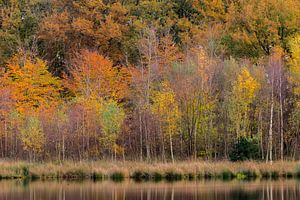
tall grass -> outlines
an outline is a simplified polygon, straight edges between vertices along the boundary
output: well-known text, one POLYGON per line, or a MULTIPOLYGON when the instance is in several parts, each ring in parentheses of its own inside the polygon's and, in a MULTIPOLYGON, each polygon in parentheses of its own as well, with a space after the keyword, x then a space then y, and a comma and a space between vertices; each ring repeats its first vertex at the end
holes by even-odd
POLYGON ((29 163, 21 161, 16 162, 2 161, 0 164, 0 178, 5 179, 23 179, 28 178, 32 179, 36 178, 45 180, 50 179, 91 179, 95 180, 110 179, 117 181, 122 181, 123 179, 130 178, 139 181, 158 181, 162 180, 173 181, 183 180, 210 179, 233 180, 231 179, 246 180, 259 178, 264 179, 293 178, 300 178, 300 163, 288 161, 282 162, 275 162, 271 165, 267 163, 257 162, 246 162, 234 163, 225 161, 223 162, 195 162, 191 161, 187 162, 167 163, 160 163, 156 162, 152 163, 134 162, 121 162, 95 161, 73 162, 69 161, 61 163, 48 162, 42 163, 29 163))

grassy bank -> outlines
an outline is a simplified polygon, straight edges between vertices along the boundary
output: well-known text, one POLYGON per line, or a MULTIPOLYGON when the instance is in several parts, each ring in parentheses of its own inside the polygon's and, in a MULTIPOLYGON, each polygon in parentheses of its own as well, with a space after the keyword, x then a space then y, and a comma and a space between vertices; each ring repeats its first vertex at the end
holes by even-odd
POLYGON ((156 181, 165 180, 169 181, 184 180, 211 179, 231 180, 233 179, 246 180, 257 179, 300 178, 300 162, 275 162, 272 165, 260 162, 244 162, 240 163, 224 162, 178 162, 174 164, 170 163, 153 163, 131 162, 108 162, 100 161, 94 162, 88 161, 84 162, 44 163, 37 163, 15 162, 2 161, 0 164, 0 178, 5 179, 40 179, 44 180, 55 179, 88 179, 99 180, 110 179, 118 181, 122 181, 124 179, 133 179, 137 181, 156 181))

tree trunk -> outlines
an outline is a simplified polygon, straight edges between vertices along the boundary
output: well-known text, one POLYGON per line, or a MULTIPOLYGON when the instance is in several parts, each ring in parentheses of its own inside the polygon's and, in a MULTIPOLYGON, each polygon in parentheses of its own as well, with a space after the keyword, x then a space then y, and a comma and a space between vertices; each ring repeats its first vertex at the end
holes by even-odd
POLYGON ((194 128, 194 158, 196 161, 197 157, 197 128, 196 127, 197 123, 195 123, 194 128))
POLYGON ((149 131, 147 126, 145 127, 146 135, 146 151, 147 161, 149 162, 151 158, 150 151, 149 136, 149 131))
POLYGON ((172 163, 174 163, 174 159, 173 148, 172 138, 171 134, 169 134, 170 144, 170 149, 171 155, 172 163))
POLYGON ((7 122, 8 121, 4 120, 4 125, 5 139, 5 154, 6 158, 8 154, 8 139, 7 126, 7 122))
POLYGON ((260 140, 261 152, 262 160, 264 160, 264 152, 263 141, 263 137, 262 122, 262 114, 260 109, 259 114, 259 123, 258 128, 259 126, 259 131, 258 131, 260 136, 260 140))
POLYGON ((284 152, 284 143, 283 126, 283 107, 282 90, 282 77, 280 73, 279 82, 279 89, 280 89, 279 93, 280 103, 280 153, 281 159, 283 162, 284 152))
POLYGON ((271 102, 270 119, 269 136, 269 160, 272 165, 273 159, 272 155, 273 157, 272 151, 273 153, 273 118, 274 102, 274 70, 273 68, 272 84, 271 98, 271 102))
POLYGON ((143 138, 142 133, 143 135, 142 128, 142 118, 140 110, 139 111, 139 124, 140 138, 140 161, 143 161, 143 138))
POLYGON ((167 161, 166 160, 165 151, 165 139, 163 134, 162 136, 162 154, 163 162, 167 161))
POLYGON ((62 140, 62 161, 66 160, 65 159, 65 140, 64 135, 63 133, 62 140))
POLYGON ((114 142, 114 161, 116 161, 117 155, 116 144, 114 142))

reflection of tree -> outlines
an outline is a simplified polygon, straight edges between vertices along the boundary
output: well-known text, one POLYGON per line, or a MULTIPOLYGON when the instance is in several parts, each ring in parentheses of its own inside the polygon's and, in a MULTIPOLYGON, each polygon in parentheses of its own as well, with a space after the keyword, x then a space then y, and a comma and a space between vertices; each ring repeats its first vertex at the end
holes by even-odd
POLYGON ((86 181, 80 182, 60 181, 62 182, 44 181, 29 182, 23 181, 1 181, 0 186, 1 190, 0 195, 0 199, 12 199, 21 200, 24 196, 29 199, 36 199, 36 194, 41 199, 49 200, 54 199, 62 200, 69 199, 80 200, 89 199, 94 200, 98 199, 113 200, 284 200, 298 200, 300 194, 298 184, 296 181, 240 182, 234 181, 225 183, 216 181, 206 182, 177 182, 169 183, 161 182, 157 183, 147 182, 145 183, 141 182, 137 183, 129 181, 115 183, 107 181, 93 182, 86 181), (17 193, 11 191, 18 191, 17 193))

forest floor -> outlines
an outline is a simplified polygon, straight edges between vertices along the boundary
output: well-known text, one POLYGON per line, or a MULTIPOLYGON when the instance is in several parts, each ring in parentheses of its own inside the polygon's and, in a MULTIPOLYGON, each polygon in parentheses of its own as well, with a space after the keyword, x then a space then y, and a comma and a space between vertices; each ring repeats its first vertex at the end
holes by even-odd
POLYGON ((69 161, 61 163, 57 162, 30 163, 22 161, 0 161, 0 178, 3 179, 66 179, 70 180, 75 179, 88 179, 97 180, 110 179, 116 181, 121 181, 124 179, 133 179, 137 181, 158 181, 162 180, 171 181, 184 180, 211 179, 232 180, 230 179, 248 180, 259 179, 300 178, 300 162, 286 161, 277 161, 272 164, 263 162, 254 162, 250 161, 244 162, 233 162, 225 161, 219 162, 197 161, 189 161, 170 163, 160 163, 132 162, 128 161, 124 162, 118 161, 114 162, 108 161, 90 161, 74 162, 69 161))

